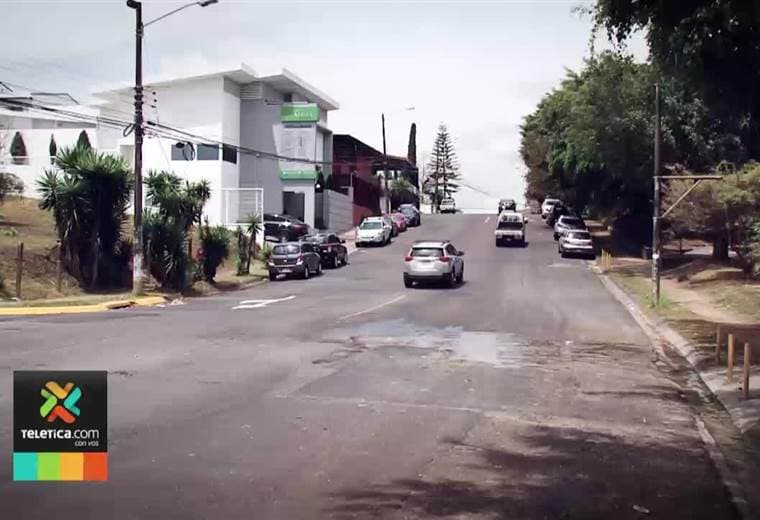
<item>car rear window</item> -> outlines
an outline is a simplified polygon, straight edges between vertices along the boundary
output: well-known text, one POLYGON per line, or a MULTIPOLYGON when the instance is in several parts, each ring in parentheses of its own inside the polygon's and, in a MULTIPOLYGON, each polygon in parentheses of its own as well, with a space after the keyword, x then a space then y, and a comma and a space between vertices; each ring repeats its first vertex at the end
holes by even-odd
POLYGON ((442 248, 427 248, 421 247, 419 248, 413 248, 411 252, 411 257, 437 257, 444 256, 444 252, 442 248))
POLYGON ((582 223, 581 219, 577 218, 567 218, 567 217, 562 219, 562 223, 563 225, 572 226, 582 226, 583 223, 582 223))
POLYGON ((382 223, 378 221, 372 221, 368 222, 365 222, 361 224, 360 229, 381 229, 382 227, 382 223))
POLYGON ((557 199, 546 199, 544 202, 544 204, 550 205, 554 205, 559 203, 560 201, 557 199))
POLYGON ((523 223, 519 221, 512 219, 506 220, 501 220, 498 225, 498 229, 522 229, 523 223))
POLYGON ((571 232, 573 233, 569 233, 569 237, 575 239, 583 240, 587 240, 591 239, 590 233, 586 232, 571 232))
POLYGON ((277 245, 273 248, 272 253, 274 255, 283 255, 298 254, 300 251, 299 246, 295 244, 289 244, 285 245, 277 245))
POLYGON ((306 241, 321 244, 326 242, 327 240, 327 236, 325 235, 308 235, 304 237, 303 236, 303 241, 306 241))

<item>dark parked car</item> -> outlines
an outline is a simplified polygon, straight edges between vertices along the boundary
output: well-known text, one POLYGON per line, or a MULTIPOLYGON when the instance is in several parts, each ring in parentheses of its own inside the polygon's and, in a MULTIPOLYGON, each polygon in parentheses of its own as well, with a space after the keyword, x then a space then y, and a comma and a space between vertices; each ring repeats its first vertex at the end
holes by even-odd
POLYGON ((264 214, 263 219, 265 239, 281 242, 296 241, 301 237, 309 233, 309 226, 297 218, 288 215, 270 214, 264 214))
POLYGON ((321 260, 323 266, 336 268, 340 266, 348 264, 348 253, 345 245, 345 240, 341 239, 334 233, 318 233, 311 235, 307 235, 302 238, 302 241, 311 243, 315 245, 320 256, 321 260))
POLYGON ((570 210, 566 206, 561 203, 557 203, 552 206, 546 218, 546 223, 548 227, 553 227, 560 216, 566 215, 570 215, 570 210))
POLYGON ((504 211, 516 211, 517 207, 516 202, 512 199, 500 199, 498 206, 498 214, 500 214, 504 211))
POLYGON ((268 267, 270 280, 274 281, 278 275, 295 275, 305 279, 309 278, 313 274, 318 275, 322 273, 322 269, 321 258, 317 251, 318 245, 308 242, 287 242, 275 245, 267 265, 268 267))
POLYGON ((398 211, 403 214, 407 221, 407 225, 411 227, 419 226, 421 223, 421 214, 419 210, 412 204, 403 204, 398 207, 398 211))

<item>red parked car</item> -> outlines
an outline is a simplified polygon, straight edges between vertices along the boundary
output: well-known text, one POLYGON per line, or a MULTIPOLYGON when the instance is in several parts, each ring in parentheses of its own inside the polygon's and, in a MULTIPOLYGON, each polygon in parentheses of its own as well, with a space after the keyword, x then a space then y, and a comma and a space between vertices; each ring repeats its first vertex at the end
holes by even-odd
POLYGON ((396 225, 400 233, 406 231, 407 227, 406 219, 402 213, 398 212, 391 213, 391 218, 396 225))

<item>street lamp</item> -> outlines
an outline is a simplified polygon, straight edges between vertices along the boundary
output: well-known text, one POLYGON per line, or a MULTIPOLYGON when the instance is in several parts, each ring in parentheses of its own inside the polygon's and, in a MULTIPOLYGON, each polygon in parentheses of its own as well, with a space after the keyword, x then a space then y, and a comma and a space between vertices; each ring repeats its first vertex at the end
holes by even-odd
MULTIPOLYGON (((385 113, 381 113, 382 134, 383 150, 383 164, 384 186, 386 201, 386 213, 390 213, 391 209, 391 203, 388 188, 388 160, 386 146, 385 119, 385 113)), ((414 106, 403 108, 403 111, 411 111, 416 110, 414 106)))
POLYGON ((217 3, 219 0, 207 0, 192 2, 173 10, 146 23, 142 22, 142 2, 135 0, 127 0, 126 5, 130 8, 135 10, 136 20, 135 69, 135 93, 134 140, 135 144, 134 155, 134 172, 135 176, 134 205, 133 268, 133 293, 137 295, 142 294, 144 290, 143 271, 144 252, 143 245, 142 218, 142 149, 144 132, 143 125, 142 43, 144 34, 144 28, 186 8, 196 6, 204 7, 217 3))

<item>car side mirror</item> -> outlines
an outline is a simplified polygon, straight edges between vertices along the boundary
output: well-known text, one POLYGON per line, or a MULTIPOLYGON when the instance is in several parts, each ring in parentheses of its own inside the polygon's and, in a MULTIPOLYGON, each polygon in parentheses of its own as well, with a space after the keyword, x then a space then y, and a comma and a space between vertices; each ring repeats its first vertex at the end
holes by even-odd
POLYGON ((346 242, 346 240, 342 238, 340 238, 340 242, 341 244, 345 244, 346 242))
POLYGON ((459 252, 458 250, 458 256, 463 256, 465 255, 465 251, 460 250, 459 252))
POLYGON ((526 224, 529 222, 529 219, 526 217, 523 218, 523 223, 526 224))

